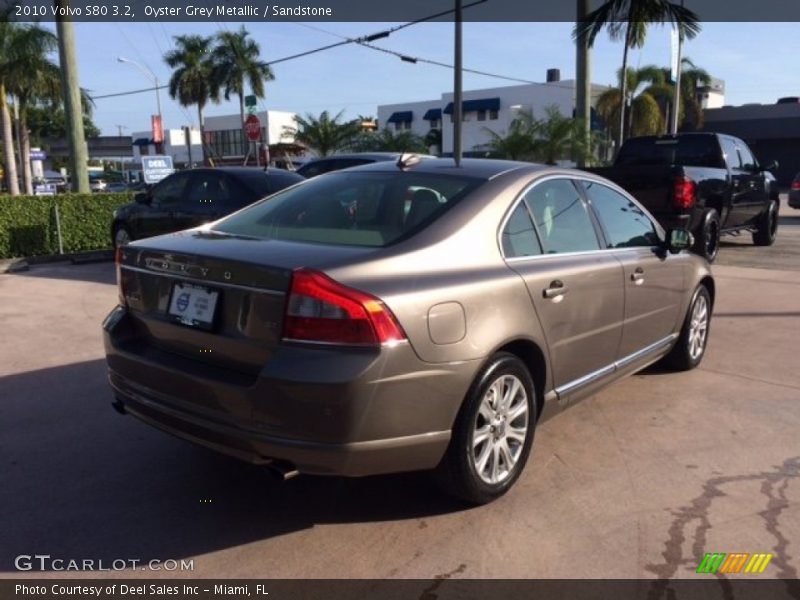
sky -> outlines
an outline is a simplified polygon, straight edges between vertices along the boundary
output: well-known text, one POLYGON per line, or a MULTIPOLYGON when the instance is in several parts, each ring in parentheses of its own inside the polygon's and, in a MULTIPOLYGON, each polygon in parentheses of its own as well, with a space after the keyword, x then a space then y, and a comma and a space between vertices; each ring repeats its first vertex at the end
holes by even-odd
MULTIPOLYGON (((453 88, 453 70, 431 65, 406 63, 393 56, 351 44, 273 66, 275 81, 267 83, 267 97, 259 102, 259 109, 287 110, 304 114, 344 110, 346 118, 377 114, 377 105, 436 98, 453 88)), ((783 66, 800 55, 797 23, 704 23, 700 35, 684 45, 684 55, 726 83, 726 104, 773 103, 781 96, 800 95, 800 72, 783 66)), ((94 96, 151 87, 148 78, 134 66, 116 61, 121 56, 137 62, 154 73, 162 84, 168 81, 171 72, 161 57, 172 47, 174 36, 189 33, 208 35, 239 28, 239 23, 75 23, 81 85, 94 96)), ((465 23, 463 27, 464 67, 537 82, 544 81, 547 68, 559 68, 562 80, 575 78, 575 54, 570 23, 465 23)), ((260 46, 263 59, 269 61, 333 43, 344 37, 357 37, 381 31, 398 23, 243 23, 260 46)), ((453 62, 453 23, 420 23, 373 43, 408 55, 449 63, 453 62)), ((124 135, 149 129, 149 115, 157 111, 154 91, 140 94, 97 100, 93 119, 105 135, 118 135, 120 125, 124 135)), ((611 41, 604 32, 599 35, 592 52, 592 82, 611 85, 621 64, 622 44, 611 41)), ((670 59, 670 37, 668 28, 652 26, 643 49, 630 51, 630 66, 653 64, 668 67, 670 59)), ((198 122, 195 107, 183 108, 162 89, 161 98, 165 128, 176 128, 198 122)), ((515 82, 465 73, 464 90, 519 84, 515 82)), ((234 97, 230 102, 208 106, 207 115, 235 114, 239 103, 234 97)))

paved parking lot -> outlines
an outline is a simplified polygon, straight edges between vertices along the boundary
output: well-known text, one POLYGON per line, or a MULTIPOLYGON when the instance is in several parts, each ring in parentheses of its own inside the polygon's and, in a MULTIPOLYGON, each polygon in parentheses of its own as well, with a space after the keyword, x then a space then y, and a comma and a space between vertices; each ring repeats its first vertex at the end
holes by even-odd
POLYGON ((800 402, 800 217, 784 211, 777 246, 764 250, 737 241, 724 246, 714 271, 718 281, 718 298, 708 352, 700 370, 676 375, 655 368, 619 383, 540 426, 529 465, 513 492, 489 506, 466 509, 438 495, 422 474, 351 480, 301 477, 279 485, 261 471, 165 435, 110 409, 99 323, 116 301, 112 264, 38 266, 25 273, 0 275, 0 515, 0 576, 15 576, 14 556, 37 553, 70 559, 194 559, 194 572, 124 572, 123 576, 278 577, 650 578, 691 577, 705 552, 773 552, 775 556, 763 576, 797 579, 800 566, 800 402))

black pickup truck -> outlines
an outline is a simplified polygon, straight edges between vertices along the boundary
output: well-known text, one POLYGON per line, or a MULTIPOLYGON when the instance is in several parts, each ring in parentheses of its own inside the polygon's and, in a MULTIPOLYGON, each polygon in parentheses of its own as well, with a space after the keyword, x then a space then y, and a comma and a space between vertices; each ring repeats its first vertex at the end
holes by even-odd
POLYGON ((587 169, 613 181, 633 195, 654 215, 665 228, 680 227, 689 229, 696 238, 695 251, 712 261, 716 258, 721 234, 751 231, 754 244, 764 246, 773 245, 777 231, 779 202, 777 182, 769 170, 777 168, 776 162, 761 167, 743 140, 727 135, 712 133, 682 133, 675 135, 634 137, 625 141, 612 167, 587 169))

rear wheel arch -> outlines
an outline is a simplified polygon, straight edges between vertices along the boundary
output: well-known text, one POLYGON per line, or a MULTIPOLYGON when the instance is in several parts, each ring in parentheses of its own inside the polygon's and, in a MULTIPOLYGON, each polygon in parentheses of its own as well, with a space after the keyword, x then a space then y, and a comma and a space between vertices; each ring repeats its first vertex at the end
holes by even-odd
POLYGON ((512 354, 521 360, 526 366, 533 380, 534 388, 536 393, 537 415, 541 416, 544 409, 544 399, 546 382, 548 373, 547 362, 543 351, 537 343, 527 339, 518 339, 513 341, 509 342, 495 350, 492 355, 501 352, 512 354))

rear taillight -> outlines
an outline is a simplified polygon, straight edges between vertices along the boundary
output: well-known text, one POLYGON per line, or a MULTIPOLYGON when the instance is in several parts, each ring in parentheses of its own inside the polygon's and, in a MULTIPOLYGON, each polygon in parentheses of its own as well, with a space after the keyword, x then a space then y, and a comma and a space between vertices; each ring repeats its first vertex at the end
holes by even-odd
POLYGON ((674 207, 680 210, 685 210, 690 209, 695 205, 696 185, 694 181, 684 176, 676 177, 674 182, 673 199, 674 207))
POLYGON ((116 274, 118 290, 119 300, 120 305, 126 306, 126 299, 123 284, 121 271, 122 257, 122 248, 118 245, 115 251, 115 258, 116 274))
POLYGON ((392 312, 376 297, 343 285, 319 272, 307 269, 298 269, 293 273, 283 330, 283 339, 341 344, 379 345, 390 344, 407 338, 392 312))
POLYGON ((793 181, 791 185, 791 190, 800 190, 800 181, 793 181))

